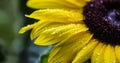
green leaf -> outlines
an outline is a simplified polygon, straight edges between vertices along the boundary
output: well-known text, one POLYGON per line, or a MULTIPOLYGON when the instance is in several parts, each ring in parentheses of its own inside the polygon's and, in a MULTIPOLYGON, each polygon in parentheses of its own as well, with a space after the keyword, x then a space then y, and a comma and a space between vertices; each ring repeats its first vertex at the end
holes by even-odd
POLYGON ((48 63, 48 58, 49 54, 47 54, 42 56, 41 55, 41 59, 40 63, 48 63))

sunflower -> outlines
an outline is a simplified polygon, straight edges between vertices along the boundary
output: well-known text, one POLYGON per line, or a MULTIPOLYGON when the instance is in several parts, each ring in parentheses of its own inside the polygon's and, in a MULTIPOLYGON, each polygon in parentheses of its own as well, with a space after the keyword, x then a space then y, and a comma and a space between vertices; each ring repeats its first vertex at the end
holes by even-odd
POLYGON ((27 5, 32 8, 38 9, 40 9, 35 11, 29 15, 26 15, 27 17, 37 19, 38 21, 33 24, 31 24, 22 28, 19 32, 21 34, 29 30, 33 30, 31 32, 30 38, 31 36, 31 40, 36 39, 34 43, 37 45, 44 46, 52 45, 54 46, 49 56, 48 62, 51 63, 83 63, 87 60, 90 59, 91 61, 91 63, 120 63, 120 6, 120 1, 118 0, 73 0, 28 0, 27 5))

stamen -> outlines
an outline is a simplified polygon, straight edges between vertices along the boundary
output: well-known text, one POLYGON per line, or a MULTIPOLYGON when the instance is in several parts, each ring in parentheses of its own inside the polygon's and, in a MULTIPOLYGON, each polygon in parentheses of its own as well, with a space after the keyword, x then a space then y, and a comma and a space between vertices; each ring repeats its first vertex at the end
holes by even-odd
POLYGON ((114 45, 120 45, 120 7, 117 6, 120 6, 120 1, 118 0, 94 0, 90 2, 84 7, 84 9, 83 14, 85 18, 85 19, 84 21, 89 28, 89 29, 93 34, 94 32, 94 37, 104 43, 114 45))

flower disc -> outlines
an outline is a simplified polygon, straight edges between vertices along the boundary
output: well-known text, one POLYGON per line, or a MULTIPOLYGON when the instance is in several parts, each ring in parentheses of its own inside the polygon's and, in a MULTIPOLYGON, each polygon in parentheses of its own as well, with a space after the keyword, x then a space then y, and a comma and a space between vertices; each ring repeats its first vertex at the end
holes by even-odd
POLYGON ((84 21, 89 28, 89 29, 93 34, 94 32, 94 37, 96 38, 102 42, 107 44, 116 45, 120 45, 120 6, 119 8, 120 4, 120 1, 118 0, 94 0, 90 2, 84 7, 83 15, 84 13, 85 19, 84 21))

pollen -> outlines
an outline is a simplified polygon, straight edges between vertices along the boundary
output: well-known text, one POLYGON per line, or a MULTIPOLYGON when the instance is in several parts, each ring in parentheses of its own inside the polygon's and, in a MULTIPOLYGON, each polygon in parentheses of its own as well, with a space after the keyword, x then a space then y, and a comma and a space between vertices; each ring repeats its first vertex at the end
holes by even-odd
POLYGON ((109 44, 114 46, 115 45, 120 45, 120 7, 117 6, 120 6, 120 1, 118 0, 94 0, 90 2, 84 7, 84 9, 83 14, 85 18, 84 23, 85 21, 85 23, 89 28, 89 32, 90 30, 93 34, 94 32, 94 37, 102 42, 106 44, 109 44))

